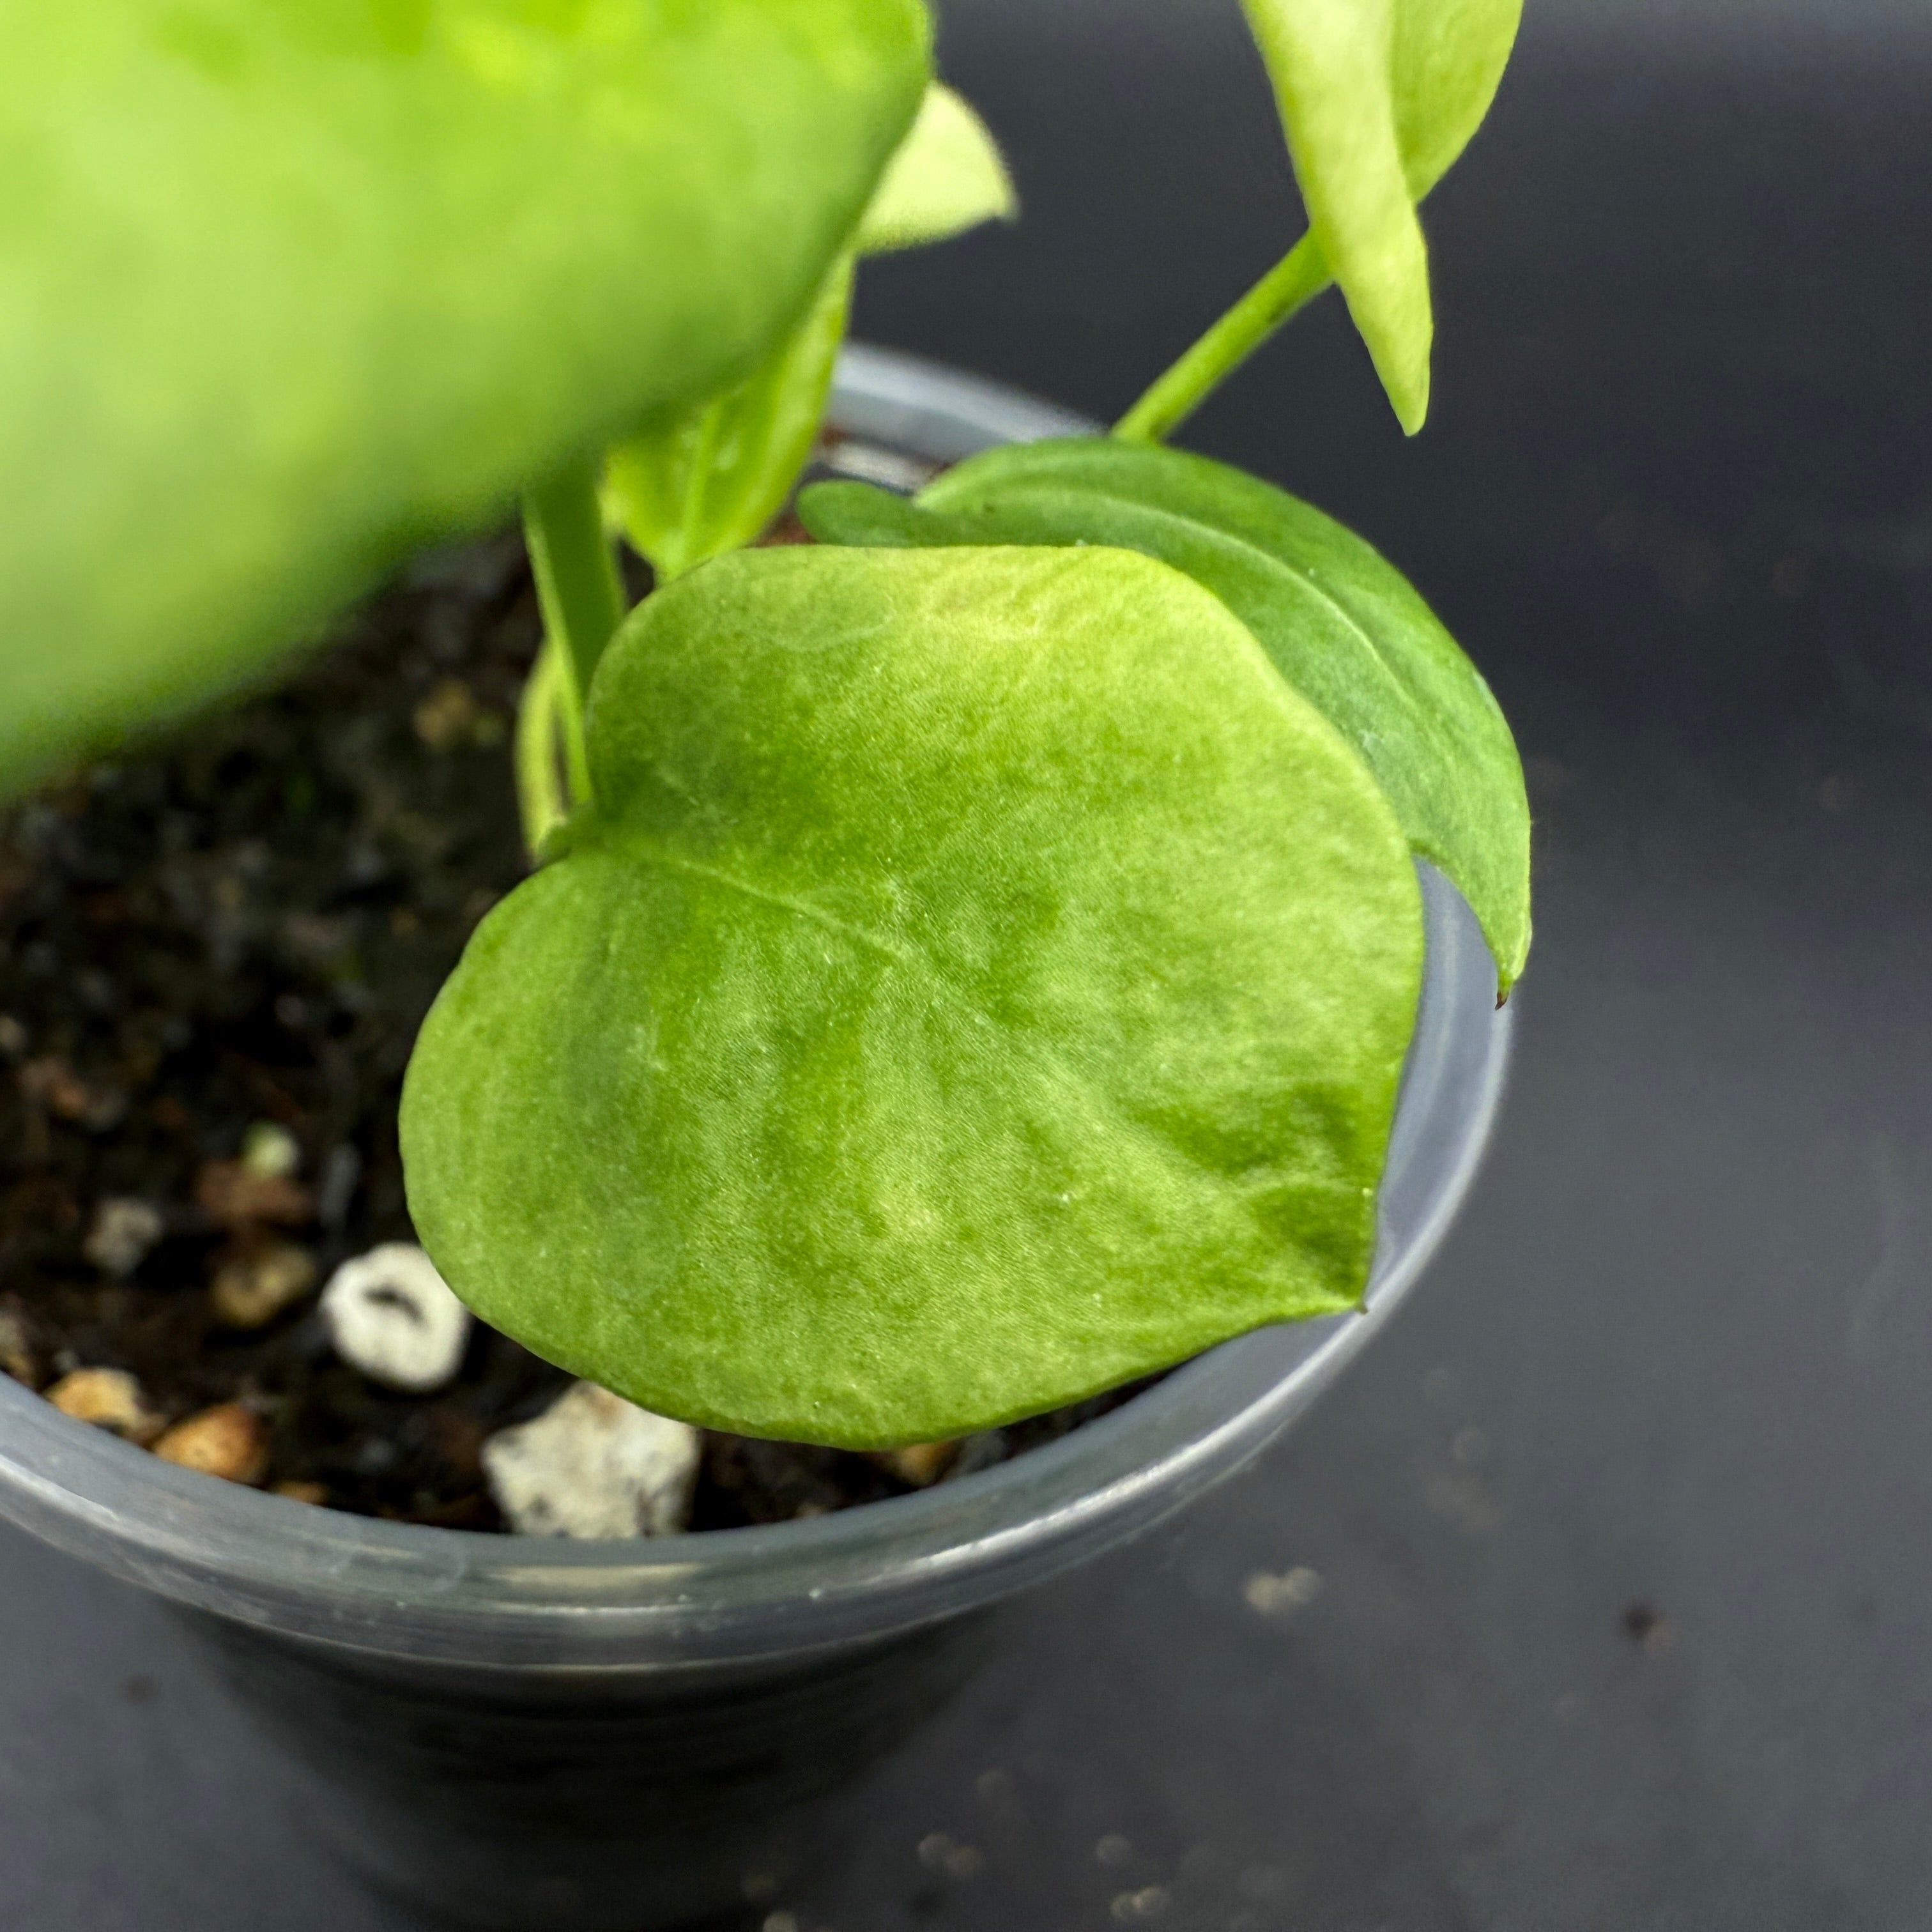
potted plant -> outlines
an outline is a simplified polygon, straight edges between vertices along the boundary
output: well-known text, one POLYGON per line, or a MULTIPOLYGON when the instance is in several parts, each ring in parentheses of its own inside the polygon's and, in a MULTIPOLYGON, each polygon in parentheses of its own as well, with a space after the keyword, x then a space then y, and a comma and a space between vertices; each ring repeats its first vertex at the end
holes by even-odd
MULTIPOLYGON (((272 19, 236 0, 120 0, 80 24, 22 22, 0 116, 22 191, 0 257, 17 326, 0 350, 0 448, 13 488, 0 572, 0 769, 17 790, 246 682, 404 555, 522 501, 547 639, 518 706, 513 763, 532 874, 483 916, 416 1045, 401 1108, 410 1215, 436 1270, 467 1304, 634 1419, 887 1455, 985 1432, 1187 1366, 1036 1454, 862 1510, 718 1534, 551 1541, 356 1518, 200 1474, 252 1427, 242 1403, 164 1460, 0 1382, 0 1509, 177 1604, 324 1787, 320 1812, 374 1877, 472 1924, 671 1924, 733 1898, 790 1810, 888 1745, 970 1663, 981 1610, 1162 1514, 1252 1453, 1362 1342, 1424 1259, 1467 1183, 1496 1095, 1506 994, 1528 946, 1527 814, 1514 746, 1486 686, 1417 596, 1367 545, 1282 492, 1161 440, 1298 306, 1338 281, 1406 428, 1426 408, 1430 303, 1416 206, 1480 123, 1514 38, 1517 0, 1343 8, 1329 0, 1248 0, 1310 217, 1310 233, 1104 436, 998 392, 889 359, 849 358, 832 418, 874 453, 942 471, 910 500, 848 476, 802 494, 803 544, 754 548, 810 454, 834 376, 855 259, 1006 212, 1004 172, 968 109, 931 84, 918 0, 393 0, 272 19), (652 592, 632 610, 613 531, 652 566, 652 592)), ((262 1227, 292 1156, 271 1132, 206 1174, 198 1212, 235 1233, 231 1292, 266 1280, 262 1227)), ((81 1131, 111 1134, 112 1106, 25 1036, 11 1043, 22 1092, 81 1131)), ((436 1308, 370 1275, 362 1304, 429 1328, 436 1308)))

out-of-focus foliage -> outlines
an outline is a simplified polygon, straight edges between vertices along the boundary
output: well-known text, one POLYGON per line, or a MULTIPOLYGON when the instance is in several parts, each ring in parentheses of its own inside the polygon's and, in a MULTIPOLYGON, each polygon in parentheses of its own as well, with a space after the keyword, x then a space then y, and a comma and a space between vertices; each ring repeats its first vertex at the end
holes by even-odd
POLYGON ((914 0, 0 0, 0 787, 238 682, 412 547, 493 516, 548 466, 661 409, 742 376, 813 299, 914 117, 928 76, 928 22, 914 0))

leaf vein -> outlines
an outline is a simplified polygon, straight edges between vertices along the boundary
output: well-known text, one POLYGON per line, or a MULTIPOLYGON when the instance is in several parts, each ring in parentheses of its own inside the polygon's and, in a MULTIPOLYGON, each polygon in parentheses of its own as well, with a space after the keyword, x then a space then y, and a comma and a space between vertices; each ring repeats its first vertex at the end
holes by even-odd
POLYGON ((677 854, 648 839, 632 833, 624 842, 647 862, 705 880, 752 899, 806 919, 900 964, 922 971, 962 1006, 971 1006, 952 988, 930 956, 919 949, 898 944, 862 926, 843 920, 808 900, 756 884, 731 872, 677 854))

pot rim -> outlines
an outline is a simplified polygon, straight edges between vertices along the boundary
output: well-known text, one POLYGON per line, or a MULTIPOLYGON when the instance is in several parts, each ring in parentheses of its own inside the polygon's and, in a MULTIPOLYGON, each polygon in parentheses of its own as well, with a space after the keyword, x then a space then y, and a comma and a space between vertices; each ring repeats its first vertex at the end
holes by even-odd
MULTIPOLYGON (((1126 1539, 1240 1467, 1300 1413, 1389 1316, 1438 1246, 1473 1179, 1500 1102, 1514 1016, 1495 1006, 1495 968, 1472 914, 1438 874, 1420 865, 1429 938, 1424 985, 1381 1197, 1381 1235, 1370 1287, 1361 1311, 1252 1332, 1201 1355, 1117 1410, 1019 1458, 919 1492, 812 1520, 642 1540, 572 1542, 392 1523, 316 1508, 194 1474, 62 1414, 28 1390, 0 1376, 0 1516, 160 1596, 295 1637, 391 1658, 476 1670, 653 1670, 749 1660, 878 1638, 991 1602, 1126 1539)), ((1096 424, 1008 388, 906 356, 854 344, 842 358, 830 419, 852 438, 944 463, 999 442, 1094 431, 1096 424)))

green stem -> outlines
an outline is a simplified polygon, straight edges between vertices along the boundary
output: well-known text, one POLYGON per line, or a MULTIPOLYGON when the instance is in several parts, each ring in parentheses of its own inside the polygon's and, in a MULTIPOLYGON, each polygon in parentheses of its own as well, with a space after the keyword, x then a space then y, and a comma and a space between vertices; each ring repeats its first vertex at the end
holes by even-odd
POLYGON ((573 809, 591 802, 591 788, 584 732, 584 702, 599 659, 626 614, 624 595, 613 548, 604 528, 596 463, 574 465, 526 494, 524 504, 525 532, 545 628, 545 639, 520 704, 516 746, 518 789, 525 836, 533 856, 573 809))
POLYGON ((524 506, 525 530, 547 633, 567 652, 574 674, 572 695, 579 703, 587 695, 598 660, 625 614, 624 596, 614 552, 603 524, 596 462, 586 460, 559 473, 526 494, 524 506))
POLYGON ((525 843, 533 858, 540 857, 546 839, 568 820, 573 800, 587 799, 590 787, 580 706, 570 686, 570 666, 554 640, 546 638, 526 682, 519 704, 514 750, 517 788, 525 843))
POLYGON ((1320 247, 1311 233, 1302 240, 1154 383, 1117 424, 1113 434, 1124 440, 1162 442, 1294 314, 1330 285, 1333 278, 1320 247))

